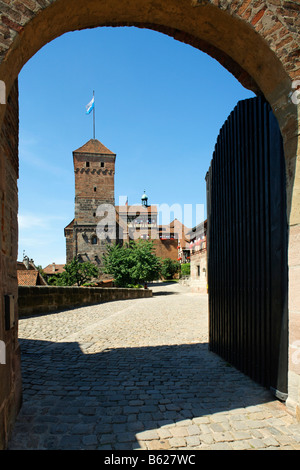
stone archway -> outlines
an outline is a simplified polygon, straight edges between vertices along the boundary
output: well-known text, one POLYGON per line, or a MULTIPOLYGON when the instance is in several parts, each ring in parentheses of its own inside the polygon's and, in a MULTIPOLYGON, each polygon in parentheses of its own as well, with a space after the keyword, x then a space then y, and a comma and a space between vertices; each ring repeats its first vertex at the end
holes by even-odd
MULTIPOLYGON (((297 343, 300 305, 300 299, 296 289, 299 284, 299 240, 300 236, 299 185, 299 162, 297 167, 298 144, 299 140, 298 100, 295 91, 295 80, 299 78, 300 50, 297 32, 300 22, 298 18, 300 7, 296 1, 278 0, 157 0, 125 1, 71 0, 11 0, 2 4, 0 31, 0 79, 7 93, 0 96, 0 147, 1 151, 0 168, 1 229, 0 248, 0 289, 1 301, 0 332, 6 346, 6 365, 2 365, 0 371, 0 435, 0 448, 4 447, 18 411, 21 399, 21 379, 17 332, 17 287, 16 266, 18 229, 17 224, 18 201, 17 196, 18 161, 18 98, 17 77, 24 64, 44 45, 65 32, 100 26, 133 26, 156 30, 202 50, 216 59, 236 77, 243 85, 258 94, 263 94, 271 105, 279 123, 284 142, 287 173, 287 213, 289 224, 289 311, 291 347, 297 343), (8 295, 14 295, 15 324, 12 318, 11 328, 5 328, 5 316, 10 311, 8 303, 14 301, 8 295)), ((300 395, 300 367, 291 348, 289 402, 294 411, 299 413, 300 395)))

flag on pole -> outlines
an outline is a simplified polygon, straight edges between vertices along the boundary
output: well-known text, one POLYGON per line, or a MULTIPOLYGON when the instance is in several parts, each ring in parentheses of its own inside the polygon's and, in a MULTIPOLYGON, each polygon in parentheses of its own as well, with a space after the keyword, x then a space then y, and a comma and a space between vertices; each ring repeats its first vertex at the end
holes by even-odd
POLYGON ((94 95, 92 99, 86 106, 86 114, 90 114, 91 112, 94 108, 94 104, 95 100, 94 99, 94 95))

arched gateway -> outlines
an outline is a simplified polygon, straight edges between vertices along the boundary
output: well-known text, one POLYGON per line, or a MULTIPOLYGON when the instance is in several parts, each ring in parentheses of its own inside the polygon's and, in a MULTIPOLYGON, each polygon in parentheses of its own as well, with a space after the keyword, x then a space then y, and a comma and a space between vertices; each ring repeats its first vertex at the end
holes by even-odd
POLYGON ((18 94, 17 79, 22 66, 42 47, 48 42, 68 31, 100 26, 134 26, 159 31, 202 50, 216 59, 236 77, 244 86, 265 97, 270 104, 277 118, 283 139, 286 166, 287 216, 289 227, 288 253, 289 275, 289 383, 287 404, 300 416, 300 361, 299 357, 300 277, 300 231, 299 160, 299 100, 295 89, 300 83, 300 43, 298 34, 300 6, 298 1, 288 0, 182 0, 111 0, 107 2, 100 0, 11 0, 0 3, 0 126, 0 196, 1 210, 0 263, 0 339, 6 344, 5 364, 0 364, 0 448, 4 448, 20 407, 21 389, 20 361, 17 334, 17 282, 16 269, 18 234, 17 216, 18 206, 17 184, 18 174, 18 94))

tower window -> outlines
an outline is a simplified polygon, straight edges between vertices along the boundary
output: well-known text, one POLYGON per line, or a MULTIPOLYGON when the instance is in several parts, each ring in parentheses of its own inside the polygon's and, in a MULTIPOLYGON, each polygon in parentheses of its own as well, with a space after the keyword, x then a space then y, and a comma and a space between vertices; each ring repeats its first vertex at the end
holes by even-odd
POLYGON ((94 187, 94 191, 95 193, 97 189, 95 185, 94 187))
POLYGON ((104 162, 100 162, 101 169, 102 168, 104 167, 104 162))
POLYGON ((94 217, 96 217, 96 213, 94 211, 93 216, 94 217))
POLYGON ((89 167, 90 166, 90 162, 87 161, 86 163, 86 167, 89 167))

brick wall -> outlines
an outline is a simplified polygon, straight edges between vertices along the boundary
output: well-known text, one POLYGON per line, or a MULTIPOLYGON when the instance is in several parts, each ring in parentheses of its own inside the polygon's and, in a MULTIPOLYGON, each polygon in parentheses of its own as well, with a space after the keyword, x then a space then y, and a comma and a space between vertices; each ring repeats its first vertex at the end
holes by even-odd
MULTIPOLYGON (((28 60, 32 55, 32 48, 38 49, 48 41, 66 31, 88 27, 113 24, 118 25, 134 24, 160 30, 177 38, 189 42, 215 57, 243 83, 257 90, 261 88, 242 60, 238 60, 232 43, 232 50, 226 48, 224 43, 227 39, 227 25, 230 21, 230 17, 235 17, 250 25, 268 43, 279 59, 286 67, 291 75, 295 77, 299 68, 299 56, 296 52, 299 46, 297 35, 297 27, 299 27, 299 2, 291 0, 193 0, 178 2, 167 0, 160 2, 145 0, 138 5, 132 0, 125 2, 111 1, 109 5, 99 4, 98 0, 90 0, 88 12, 84 1, 78 0, 74 8, 74 0, 5 0, 1 5, 1 58, 5 57, 13 42, 22 34, 24 38, 31 22, 30 34, 36 31, 36 25, 44 22, 44 27, 32 40, 30 46, 22 47, 24 59, 28 60), (217 20, 222 34, 210 41, 210 27, 214 28, 217 20), (200 17, 199 25, 202 29, 202 34, 199 38, 192 29, 200 17), (229 15, 223 19, 223 25, 219 20, 223 11, 229 15), (212 19, 209 25, 207 19, 211 14, 212 19), (185 26, 190 22, 190 28, 185 26), (223 41, 224 47, 220 47, 223 41)), ((16 62, 12 56, 13 70, 20 69, 20 61, 16 62)), ((232 37, 238 45, 243 38, 235 36, 232 25, 232 37)), ((260 55, 260 50, 253 50, 253 54, 260 55)), ((240 30, 244 34, 243 24, 239 24, 240 30)))
POLYGON ((178 256, 178 240, 168 239, 163 240, 159 239, 154 239, 153 241, 154 251, 156 255, 156 256, 160 257, 164 259, 169 258, 173 260, 177 260, 178 256))
POLYGON ((78 223, 95 222, 95 216, 92 214, 96 213, 98 206, 106 203, 114 205, 114 185, 115 163, 115 158, 107 156, 92 156, 88 154, 82 154, 78 155, 74 154, 75 189, 75 219, 78 223), (89 166, 86 166, 87 162, 89 166))
POLYGON ((6 364, 0 365, 0 450, 4 447, 9 433, 13 425, 21 403, 21 382, 20 355, 17 332, 17 302, 18 293, 17 288, 17 256, 18 234, 17 216, 18 202, 17 180, 18 174, 18 86, 16 81, 9 96, 6 112, 0 135, 0 206, 1 227, 0 240, 0 340, 5 343, 6 355, 6 364), (14 313, 16 322, 10 329, 6 329, 5 322, 5 295, 12 295, 14 299, 14 313))

